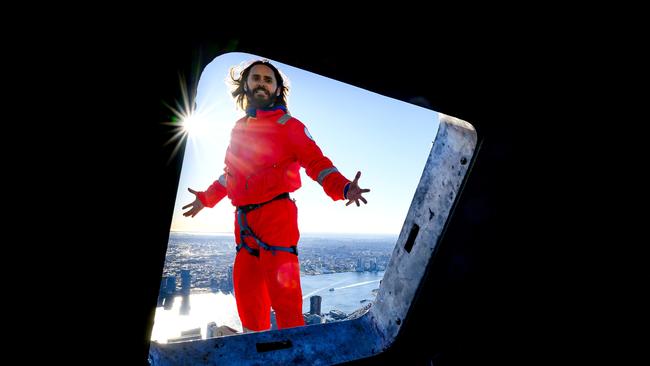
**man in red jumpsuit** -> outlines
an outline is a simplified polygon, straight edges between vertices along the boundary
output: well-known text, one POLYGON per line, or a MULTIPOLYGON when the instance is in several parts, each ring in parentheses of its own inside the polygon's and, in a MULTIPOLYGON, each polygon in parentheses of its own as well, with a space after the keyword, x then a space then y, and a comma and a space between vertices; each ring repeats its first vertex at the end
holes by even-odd
POLYGON ((231 78, 235 88, 232 94, 239 108, 246 111, 246 115, 237 121, 231 133, 230 144, 226 152, 224 173, 206 191, 198 191, 188 188, 197 198, 182 209, 191 208, 183 215, 193 217, 205 207, 212 207, 227 195, 236 208, 235 233, 237 252, 233 269, 234 294, 244 331, 262 331, 270 328, 270 308, 275 310, 277 323, 279 329, 304 325, 302 313, 302 296, 297 247, 299 236, 296 204, 288 195, 301 186, 299 170, 301 166, 305 168, 307 175, 320 184, 328 196, 335 200, 348 199, 347 205, 367 201, 362 195, 370 190, 358 187, 359 171, 352 183, 341 174, 315 143, 304 124, 288 113, 286 97, 288 88, 277 68, 265 60, 257 60, 237 74, 231 70, 231 78))

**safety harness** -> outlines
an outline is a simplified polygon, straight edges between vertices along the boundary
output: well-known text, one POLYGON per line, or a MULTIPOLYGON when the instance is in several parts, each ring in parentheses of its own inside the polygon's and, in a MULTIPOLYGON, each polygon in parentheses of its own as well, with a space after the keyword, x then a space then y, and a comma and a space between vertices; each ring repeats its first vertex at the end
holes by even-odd
POLYGON ((289 193, 283 193, 270 200, 262 203, 242 206, 238 206, 236 211, 238 223, 240 227, 240 237, 241 243, 236 246, 237 253, 242 247, 245 249, 252 255, 259 258, 259 250, 252 248, 246 244, 244 238, 248 236, 254 239, 260 248, 271 251, 274 256, 276 251, 283 251, 298 255, 297 246, 285 247, 268 245, 259 239, 252 231, 248 225, 246 217, 247 213, 266 204, 279 199, 290 199, 289 193))

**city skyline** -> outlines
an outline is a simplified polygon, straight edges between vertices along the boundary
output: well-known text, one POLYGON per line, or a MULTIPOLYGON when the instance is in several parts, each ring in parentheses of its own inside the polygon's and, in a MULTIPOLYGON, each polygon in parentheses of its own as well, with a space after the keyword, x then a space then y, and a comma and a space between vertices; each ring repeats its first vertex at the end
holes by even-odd
MULTIPOLYGON (((363 236, 344 236, 335 234, 328 237, 307 235, 300 242, 300 256, 301 276, 346 272, 381 271, 385 270, 394 248, 396 237, 391 235, 363 236)), ((183 270, 190 270, 192 279, 191 286, 192 290, 210 289, 215 287, 215 280, 221 284, 225 284, 224 280, 232 271, 232 264, 234 260, 235 252, 229 235, 222 235, 216 236, 206 235, 188 236, 174 233, 170 237, 162 276, 180 276, 183 270)), ((182 283, 178 282, 176 287, 180 287, 182 283)))

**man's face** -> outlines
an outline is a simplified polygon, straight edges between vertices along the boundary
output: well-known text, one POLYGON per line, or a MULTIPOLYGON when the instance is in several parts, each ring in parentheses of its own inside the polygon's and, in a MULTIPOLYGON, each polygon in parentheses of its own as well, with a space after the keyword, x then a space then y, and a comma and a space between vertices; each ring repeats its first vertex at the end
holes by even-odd
POLYGON ((246 83, 247 88, 246 93, 250 103, 257 108, 264 108, 269 106, 274 103, 278 93, 277 82, 273 70, 268 66, 259 64, 254 66, 249 73, 246 83))

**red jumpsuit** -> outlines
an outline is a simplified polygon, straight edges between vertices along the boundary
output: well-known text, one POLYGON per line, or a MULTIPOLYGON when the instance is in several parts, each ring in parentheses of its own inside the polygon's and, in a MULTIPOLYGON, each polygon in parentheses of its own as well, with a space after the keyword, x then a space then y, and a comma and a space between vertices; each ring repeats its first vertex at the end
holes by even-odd
MULTIPOLYGON (((258 110, 255 117, 244 117, 237 122, 232 131, 230 144, 225 157, 225 173, 204 192, 199 192, 198 197, 206 207, 212 207, 227 195, 235 207, 266 202, 283 193, 296 191, 301 185, 299 170, 301 166, 305 168, 307 175, 321 184, 325 192, 334 200, 344 199, 344 189, 349 182, 322 153, 303 124, 280 109, 270 111, 258 110)), ((249 247, 259 250, 259 257, 252 255, 246 250, 238 250, 233 269, 234 292, 242 325, 248 329, 257 331, 270 329, 270 307, 275 310, 278 329, 304 325, 302 313, 302 295, 300 283, 300 270, 297 255, 282 251, 272 251, 261 249, 254 239, 248 236, 243 239, 249 247)), ((278 199, 265 204, 247 213, 246 219, 251 230, 261 241, 271 246, 289 247, 297 245, 300 236, 297 224, 297 208, 294 202, 288 199, 278 199)), ((241 243, 239 222, 235 218, 235 237, 237 244, 241 243)))

